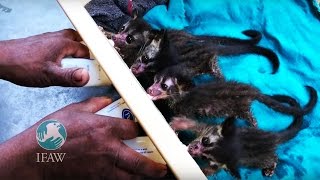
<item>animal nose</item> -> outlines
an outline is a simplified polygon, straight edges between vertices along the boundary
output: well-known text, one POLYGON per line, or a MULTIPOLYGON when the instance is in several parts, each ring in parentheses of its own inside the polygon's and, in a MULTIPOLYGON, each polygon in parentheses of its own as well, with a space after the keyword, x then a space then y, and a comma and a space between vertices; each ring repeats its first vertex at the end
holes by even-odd
POLYGON ((189 147, 189 151, 190 149, 191 151, 200 149, 200 147, 198 143, 190 145, 189 145, 188 149, 189 147))
POLYGON ((139 64, 134 64, 132 65, 132 69, 136 70, 140 68, 138 67, 142 66, 138 63, 139 64))
POLYGON ((198 144, 196 144, 192 146, 189 148, 192 150, 198 150, 199 148, 198 144))
POLYGON ((147 89, 147 93, 151 95, 153 92, 153 90, 149 88, 147 89))
POLYGON ((199 147, 200 146, 196 145, 194 147, 195 150, 199 149, 199 147))

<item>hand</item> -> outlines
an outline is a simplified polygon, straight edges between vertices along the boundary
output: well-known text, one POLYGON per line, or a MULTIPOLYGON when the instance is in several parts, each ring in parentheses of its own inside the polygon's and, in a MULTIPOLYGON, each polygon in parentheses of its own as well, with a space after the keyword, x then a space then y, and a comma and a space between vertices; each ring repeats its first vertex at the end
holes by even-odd
POLYGON ((9 81, 18 85, 33 87, 62 86, 83 86, 89 81, 89 73, 84 69, 79 68, 61 69, 61 59, 67 56, 80 57, 86 58, 89 57, 89 51, 87 47, 80 43, 81 38, 77 32, 71 29, 61 31, 46 33, 21 39, 11 40, 0 42, 0 78, 9 81))
POLYGON ((12 144, 19 144, 20 149, 12 150, 18 153, 23 150, 28 153, 23 156, 13 156, 14 152, 6 150, 6 143, 2 145, 5 149, 1 149, 0 160, 0 177, 3 172, 7 173, 11 170, 2 167, 10 167, 10 162, 14 162, 15 157, 22 160, 28 158, 28 164, 18 163, 21 167, 20 169, 15 167, 15 170, 19 170, 20 174, 11 171, 15 176, 23 176, 23 172, 29 173, 36 170, 36 173, 42 177, 50 177, 58 179, 104 179, 134 179, 144 177, 161 177, 166 174, 167 168, 165 165, 157 163, 141 155, 124 144, 122 140, 135 138, 138 133, 136 124, 132 121, 102 116, 93 114, 110 103, 112 100, 105 98, 93 98, 83 102, 70 105, 46 117, 31 128, 25 132, 7 142, 7 149, 13 146, 12 144), (36 163, 36 153, 47 152, 39 147, 34 138, 36 133, 36 129, 41 122, 49 119, 53 119, 57 120, 65 126, 67 133, 67 138, 65 142, 59 150, 54 152, 66 153, 65 158, 62 163, 36 163), (30 148, 32 142, 36 148, 30 148), (6 157, 1 163, 2 156, 6 157), (5 152, 9 152, 10 156, 5 152), (25 149, 23 144, 26 144, 25 149))

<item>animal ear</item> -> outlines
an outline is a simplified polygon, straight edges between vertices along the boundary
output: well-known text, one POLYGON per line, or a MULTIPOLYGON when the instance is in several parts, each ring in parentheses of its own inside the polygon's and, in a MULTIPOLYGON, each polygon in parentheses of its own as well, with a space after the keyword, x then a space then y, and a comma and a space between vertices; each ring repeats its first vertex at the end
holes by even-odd
POLYGON ((175 78, 176 82, 175 80, 176 85, 180 86, 183 90, 187 90, 193 88, 194 86, 194 85, 191 78, 186 78, 177 76, 179 77, 175 78))
POLYGON ((161 28, 160 33, 164 39, 165 39, 169 38, 167 36, 167 30, 166 29, 162 29, 161 28))
POLYGON ((159 31, 157 30, 152 29, 150 32, 150 36, 149 37, 153 39, 154 38, 159 34, 159 31))
POLYGON ((160 32, 160 34, 164 35, 167 31, 166 29, 161 29, 160 32))
POLYGON ((231 135, 235 132, 235 118, 233 117, 230 117, 226 118, 224 122, 222 124, 222 133, 221 131, 222 136, 226 136, 231 135))
POLYGON ((139 13, 137 9, 135 9, 132 11, 132 15, 133 19, 137 19, 139 17, 139 13))
POLYGON ((153 40, 160 41, 162 39, 163 33, 161 31, 157 30, 151 30, 150 34, 153 34, 149 37, 152 37, 153 40))

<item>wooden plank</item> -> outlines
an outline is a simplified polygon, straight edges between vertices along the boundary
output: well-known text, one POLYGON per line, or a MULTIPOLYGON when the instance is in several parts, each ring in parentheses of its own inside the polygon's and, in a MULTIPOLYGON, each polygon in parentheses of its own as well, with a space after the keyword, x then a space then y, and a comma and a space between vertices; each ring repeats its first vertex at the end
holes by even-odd
POLYGON ((84 6, 89 2, 92 0, 79 0, 79 1, 82 5, 83 6, 84 6))
POLYGON ((84 41, 88 46, 95 58, 100 64, 115 87, 132 111, 147 134, 153 142, 171 169, 177 179, 195 179, 200 180, 206 178, 197 164, 187 151, 168 124, 163 116, 148 97, 146 93, 124 62, 118 53, 109 43, 94 21, 83 6, 84 4, 77 0, 57 0, 60 4, 71 21, 82 37, 84 41))

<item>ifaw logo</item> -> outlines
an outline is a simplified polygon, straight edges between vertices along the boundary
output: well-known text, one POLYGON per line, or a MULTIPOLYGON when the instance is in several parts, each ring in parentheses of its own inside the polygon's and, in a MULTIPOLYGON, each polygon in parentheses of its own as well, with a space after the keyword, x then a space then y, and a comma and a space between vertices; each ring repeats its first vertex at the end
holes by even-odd
POLYGON ((129 109, 125 108, 124 110, 123 108, 122 114, 122 118, 125 119, 134 120, 134 116, 133 115, 129 109))
MULTIPOLYGON (((61 123, 56 120, 49 120, 42 122, 38 127, 36 133, 36 137, 37 141, 40 146, 41 147, 46 150, 56 150, 58 149, 65 143, 67 135, 66 129, 61 123)), ((37 162, 62 162, 66 154, 67 153, 37 153, 37 162)))

